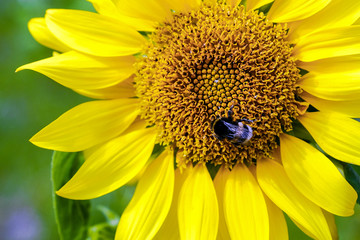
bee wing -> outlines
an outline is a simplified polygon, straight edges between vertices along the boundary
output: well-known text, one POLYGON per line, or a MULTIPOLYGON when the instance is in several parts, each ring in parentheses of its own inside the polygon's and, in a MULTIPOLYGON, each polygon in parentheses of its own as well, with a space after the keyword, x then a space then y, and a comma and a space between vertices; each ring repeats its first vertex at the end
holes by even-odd
POLYGON ((237 124, 229 123, 224 121, 223 123, 226 127, 227 129, 229 134, 234 134, 239 130, 239 126, 237 124))

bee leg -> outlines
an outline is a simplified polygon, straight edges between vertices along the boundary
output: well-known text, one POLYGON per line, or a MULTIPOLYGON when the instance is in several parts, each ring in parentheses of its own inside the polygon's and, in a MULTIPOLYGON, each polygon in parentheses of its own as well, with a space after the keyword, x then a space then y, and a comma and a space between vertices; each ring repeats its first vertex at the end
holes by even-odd
POLYGON ((225 138, 223 137, 222 137, 214 133, 213 132, 213 136, 217 139, 221 141, 225 138))
POLYGON ((250 123, 254 122, 256 120, 251 120, 244 118, 239 120, 240 121, 244 121, 250 123))
POLYGON ((234 105, 233 105, 229 108, 228 115, 228 119, 232 119, 232 115, 233 113, 232 108, 233 110, 234 105))

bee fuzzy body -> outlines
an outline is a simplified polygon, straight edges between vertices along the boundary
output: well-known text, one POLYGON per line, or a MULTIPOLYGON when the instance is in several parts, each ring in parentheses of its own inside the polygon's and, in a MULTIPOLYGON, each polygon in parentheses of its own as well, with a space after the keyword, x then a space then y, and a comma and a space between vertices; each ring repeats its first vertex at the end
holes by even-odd
POLYGON ((222 140, 227 139, 235 145, 241 145, 245 144, 249 142, 253 135, 253 131, 251 127, 250 126, 243 123, 242 121, 251 122, 253 121, 251 121, 246 119, 242 119, 238 121, 233 121, 230 114, 228 118, 219 118, 214 121, 212 125, 212 130, 214 134, 217 139, 222 140))

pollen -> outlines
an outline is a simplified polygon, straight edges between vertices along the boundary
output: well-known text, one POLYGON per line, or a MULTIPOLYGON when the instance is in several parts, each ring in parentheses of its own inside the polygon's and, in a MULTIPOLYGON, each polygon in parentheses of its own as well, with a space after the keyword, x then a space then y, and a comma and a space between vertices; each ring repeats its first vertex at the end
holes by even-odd
POLYGON ((263 13, 256 11, 246 11, 243 6, 234 7, 218 3, 210 5, 206 3, 198 9, 187 13, 173 13, 172 18, 158 25, 155 32, 149 35, 150 40, 136 64, 136 90, 141 102, 142 118, 157 129, 159 144, 174 146, 182 156, 177 165, 184 166, 190 162, 202 162, 231 167, 238 162, 254 163, 260 157, 269 155, 278 145, 279 134, 292 129, 292 122, 297 116, 297 96, 300 90, 295 86, 301 75, 296 65, 296 60, 292 55, 292 48, 287 39, 287 26, 269 22, 263 13), (234 145, 229 139, 218 140, 211 127, 216 119, 228 117, 230 109, 233 121, 250 120, 245 123, 253 129, 253 136, 247 144, 234 145))

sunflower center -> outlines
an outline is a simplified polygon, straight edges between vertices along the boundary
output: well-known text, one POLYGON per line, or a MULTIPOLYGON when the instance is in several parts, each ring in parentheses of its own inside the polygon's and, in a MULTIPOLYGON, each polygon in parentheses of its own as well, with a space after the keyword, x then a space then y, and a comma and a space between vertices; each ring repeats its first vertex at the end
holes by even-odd
POLYGON ((162 144, 175 146, 184 157, 178 164, 183 166, 189 162, 208 162, 216 165, 223 164, 230 166, 238 162, 252 162, 263 155, 268 156, 277 145, 280 132, 292 130, 291 122, 297 115, 297 102, 295 98, 299 90, 294 86, 300 75, 293 58, 291 45, 286 41, 287 33, 287 26, 277 25, 267 21, 263 13, 250 11, 246 12, 242 6, 234 7, 222 4, 210 5, 205 4, 199 9, 186 13, 174 13, 172 19, 159 25, 154 33, 150 34, 150 40, 137 64, 136 88, 141 101, 142 117, 157 128, 159 134, 158 141, 162 144))

